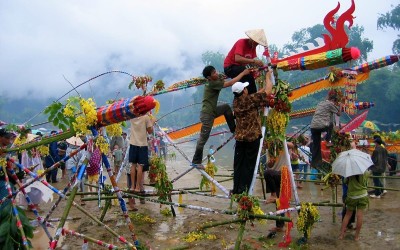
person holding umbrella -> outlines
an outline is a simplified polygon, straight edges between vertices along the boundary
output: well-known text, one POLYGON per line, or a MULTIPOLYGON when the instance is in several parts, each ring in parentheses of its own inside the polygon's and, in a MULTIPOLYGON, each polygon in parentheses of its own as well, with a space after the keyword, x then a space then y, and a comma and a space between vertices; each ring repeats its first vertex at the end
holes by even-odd
POLYGON ((358 241, 363 221, 363 216, 364 210, 369 203, 367 188, 369 174, 367 170, 373 164, 370 155, 356 149, 350 149, 352 150, 342 151, 332 164, 332 173, 340 175, 344 177, 344 183, 348 185, 347 196, 345 202, 347 208, 346 213, 343 219, 339 239, 343 239, 350 219, 354 211, 356 211, 356 225, 355 240, 358 241))

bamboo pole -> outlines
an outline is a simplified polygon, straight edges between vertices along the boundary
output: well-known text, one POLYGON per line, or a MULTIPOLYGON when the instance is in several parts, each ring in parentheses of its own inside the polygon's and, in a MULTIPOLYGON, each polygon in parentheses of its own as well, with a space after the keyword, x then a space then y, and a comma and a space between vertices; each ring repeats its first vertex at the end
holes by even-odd
POLYGON ((112 244, 106 243, 100 240, 98 240, 92 237, 88 236, 84 234, 78 233, 72 230, 69 230, 65 228, 62 228, 62 234, 65 235, 71 235, 77 237, 82 238, 88 241, 96 244, 100 246, 105 247, 111 250, 112 249, 121 249, 116 246, 112 244))
POLYGON ((24 249, 29 249, 29 246, 27 238, 23 229, 23 225, 20 219, 16 203, 15 198, 12 197, 12 192, 11 187, 8 176, 7 171, 5 166, 2 166, 3 171, 4 173, 7 191, 8 191, 9 195, 11 195, 11 204, 13 208, 12 211, 13 214, 16 219, 16 223, 17 227, 21 234, 22 245, 24 249))
MULTIPOLYGON (((37 222, 40 224, 47 236, 51 241, 52 239, 50 233, 47 228, 47 224, 44 222, 43 218, 39 215, 38 211, 28 195, 24 188, 22 188, 21 191, 25 198, 27 202, 28 206, 33 212, 36 217, 37 222)), ((15 172, 12 168, 9 168, 9 170, 11 174, 12 177, 17 184, 20 189, 22 187, 22 183, 21 182, 18 178, 15 172)))
POLYGON ((244 234, 246 221, 245 219, 244 221, 240 222, 240 225, 238 235, 236 241, 235 240, 235 245, 234 249, 236 250, 240 250, 240 247, 242 239, 244 234))
MULTIPOLYGON (((111 201, 109 198, 107 201, 106 199, 105 206, 104 205, 102 213, 99 219, 102 223, 103 221, 107 211, 111 205, 111 201)), ((97 197, 96 200, 98 200, 97 197)))
MULTIPOLYGON (((335 187, 331 187, 332 202, 335 203, 337 203, 336 198, 336 191, 335 187)), ((336 210, 334 206, 332 206, 332 222, 335 223, 336 221, 336 210)))
POLYGON ((198 230, 201 231, 205 230, 206 229, 218 226, 229 224, 242 222, 244 220, 240 219, 233 219, 235 220, 231 220, 219 222, 214 222, 208 223, 204 225, 199 227, 198 230))
MULTIPOLYGON (((57 207, 62 200, 63 198, 63 196, 59 196, 57 201, 54 203, 45 217, 44 221, 46 222, 50 220, 49 219, 51 215, 57 207)), ((76 175, 74 175, 71 179, 67 185, 64 189, 62 193, 65 197, 66 194, 70 189, 72 185, 73 182, 74 184, 76 177, 76 175)))

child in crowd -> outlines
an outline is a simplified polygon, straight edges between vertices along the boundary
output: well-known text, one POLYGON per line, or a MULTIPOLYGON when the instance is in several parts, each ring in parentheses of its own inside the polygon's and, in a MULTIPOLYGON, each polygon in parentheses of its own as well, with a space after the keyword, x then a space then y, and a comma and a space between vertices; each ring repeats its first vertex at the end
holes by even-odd
POLYGON ((112 153, 114 160, 114 174, 117 175, 119 171, 120 167, 122 163, 123 157, 123 153, 122 149, 120 149, 118 145, 115 145, 112 153))
POLYGON ((367 170, 363 175, 357 175, 348 177, 344 181, 348 186, 346 201, 345 200, 346 208, 346 213, 343 219, 341 227, 341 231, 339 239, 343 239, 348 225, 352 215, 355 210, 356 212, 356 225, 355 240, 358 241, 360 237, 359 236, 363 221, 363 216, 364 210, 367 206, 369 202, 367 190, 368 178, 369 174, 367 170))
MULTIPOLYGON (((83 163, 83 162, 86 158, 86 151, 82 150, 76 154, 68 159, 65 164, 68 177, 68 180, 71 181, 72 177, 78 172, 79 168, 83 163)), ((74 151, 84 144, 82 140, 78 137, 74 136, 66 140, 67 144, 68 142, 68 147, 66 153, 68 155, 72 152, 74 151)), ((80 192, 84 192, 84 176, 79 186, 79 190, 80 192)), ((82 194, 81 197, 81 206, 85 205, 85 202, 82 200, 84 196, 82 194)))

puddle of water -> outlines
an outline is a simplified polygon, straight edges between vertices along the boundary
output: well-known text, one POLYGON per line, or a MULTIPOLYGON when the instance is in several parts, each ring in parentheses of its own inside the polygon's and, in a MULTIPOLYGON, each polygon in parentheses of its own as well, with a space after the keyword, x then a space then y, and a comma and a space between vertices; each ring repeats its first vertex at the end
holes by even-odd
POLYGON ((155 238, 158 240, 163 240, 163 241, 168 239, 167 234, 168 233, 170 232, 170 228, 167 222, 164 222, 160 224, 156 233, 155 234, 155 238))

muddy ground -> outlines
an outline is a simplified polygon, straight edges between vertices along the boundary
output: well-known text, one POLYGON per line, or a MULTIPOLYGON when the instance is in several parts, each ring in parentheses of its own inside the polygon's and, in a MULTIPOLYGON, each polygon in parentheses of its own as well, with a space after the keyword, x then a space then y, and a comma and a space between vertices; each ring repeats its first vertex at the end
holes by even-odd
MULTIPOLYGON (((188 243, 183 240, 186 235, 206 223, 220 221, 228 221, 237 217, 215 212, 208 212, 185 208, 175 208, 176 217, 161 215, 160 210, 170 207, 164 205, 160 208, 159 204, 148 201, 144 204, 137 202, 138 212, 129 212, 138 214, 133 221, 134 231, 141 243, 147 245, 152 249, 233 249, 238 235, 239 224, 228 224, 206 229, 206 233, 215 235, 217 239, 211 240, 206 239, 188 243), (144 221, 136 217, 149 216, 154 222, 144 221)), ((400 249, 400 191, 390 191, 381 199, 370 199, 370 204, 364 215, 364 224, 362 228, 360 241, 354 241, 354 230, 348 231, 344 240, 338 240, 341 218, 341 208, 336 208, 334 212, 331 207, 319 207, 320 215, 320 220, 313 229, 307 245, 300 247, 294 243, 290 245, 290 249, 400 249), (335 216, 335 222, 333 222, 333 212, 335 216)), ((279 249, 278 245, 283 239, 283 233, 279 233, 272 239, 267 239, 268 231, 275 226, 275 222, 270 220, 265 223, 255 222, 253 226, 248 222, 240 249, 279 249)), ((78 232, 106 242, 122 246, 115 237, 94 222, 75 208, 71 208, 69 217, 82 217, 75 221, 68 221, 65 227, 78 232)), ((229 199, 202 196, 193 194, 184 194, 182 203, 211 208, 217 211, 229 209, 230 203, 229 199)), ((321 202, 332 198, 330 189, 322 190, 322 186, 311 183, 303 183, 303 188, 298 190, 298 194, 301 201, 321 202)), ((130 232, 123 218, 119 206, 112 206, 105 218, 105 223, 127 239, 131 241, 130 232)), ((174 189, 199 187, 201 176, 197 170, 193 170, 174 183, 174 189)), ((172 179, 187 169, 184 159, 177 154, 177 160, 168 162, 168 171, 170 179, 172 179)), ((57 249, 81 249, 83 239, 71 236, 62 236, 57 249)), ((42 230, 38 228, 33 239, 34 249, 48 249, 48 239, 42 230)), ((101 212, 97 205, 97 201, 90 201, 83 207, 98 218, 101 212)), ((218 180, 227 180, 231 174, 229 163, 225 166, 220 165, 218 173, 226 177, 217 177, 218 180)), ((391 179, 386 181, 386 186, 395 189, 400 189, 400 179, 391 179)), ((293 243, 302 236, 295 227, 290 231, 293 243)), ((263 194, 260 180, 258 180, 255 191, 255 195, 263 199, 263 194)), ((52 217, 60 218, 66 201, 62 201, 62 206, 57 209, 52 217)), ((261 207, 264 212, 274 211, 275 207, 271 204, 262 204, 261 207)), ((228 190, 232 188, 232 181, 225 181, 221 183, 228 190)), ((118 183, 121 188, 125 188, 126 182, 125 175, 118 183)), ((46 211, 51 204, 41 204, 41 210, 46 211)), ((54 185, 61 189, 65 184, 64 180, 54 185)), ((104 249, 99 246, 90 243, 90 249, 104 249)), ((291 213, 292 220, 296 223, 297 213, 291 213)), ((338 199, 341 203, 341 188, 338 187, 338 199)), ((171 197, 174 202, 178 202, 178 194, 171 197)), ((152 190, 152 186, 146 186, 146 190, 152 190)), ((223 195, 218 189, 216 194, 223 195)), ((54 230, 50 233, 54 235, 54 230)))

